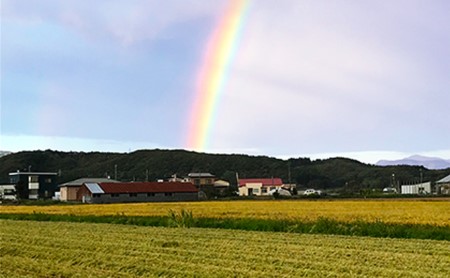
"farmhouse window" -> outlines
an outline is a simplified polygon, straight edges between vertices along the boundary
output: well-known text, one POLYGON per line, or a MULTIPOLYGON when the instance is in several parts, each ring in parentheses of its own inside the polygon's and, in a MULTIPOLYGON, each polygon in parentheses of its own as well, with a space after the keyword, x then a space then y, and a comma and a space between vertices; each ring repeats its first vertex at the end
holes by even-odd
POLYGON ((165 196, 173 196, 173 193, 165 193, 165 196))
POLYGON ((147 193, 147 197, 151 197, 155 196, 155 193, 147 193))
POLYGON ((111 194, 111 197, 119 197, 119 194, 118 193, 115 193, 111 194))
POLYGON ((137 193, 130 193, 129 196, 132 197, 137 197, 137 193))

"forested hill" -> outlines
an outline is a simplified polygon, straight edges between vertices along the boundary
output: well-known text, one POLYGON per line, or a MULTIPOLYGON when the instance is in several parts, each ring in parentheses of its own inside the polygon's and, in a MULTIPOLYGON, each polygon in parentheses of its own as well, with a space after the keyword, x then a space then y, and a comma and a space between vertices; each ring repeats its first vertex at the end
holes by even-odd
POLYGON ((174 174, 184 176, 192 172, 208 172, 236 184, 236 171, 240 178, 269 177, 281 177, 285 183, 292 182, 308 187, 325 189, 332 188, 346 188, 350 190, 369 188, 382 188, 390 185, 393 172, 400 183, 419 181, 421 169, 424 181, 434 181, 450 174, 450 169, 444 170, 430 170, 417 166, 379 166, 364 164, 354 160, 343 158, 335 158, 313 161, 308 158, 294 158, 285 160, 264 156, 255 156, 231 154, 209 154, 192 152, 181 150, 157 150, 142 150, 129 153, 72 152, 44 151, 22 152, 11 154, 0 158, 0 181, 7 182, 9 172, 30 170, 35 172, 40 171, 53 171, 61 174, 57 182, 62 183, 82 177, 104 177, 109 176, 114 179, 116 166, 117 168, 117 179, 124 181, 143 181, 148 176, 149 181, 163 178, 167 178, 174 174))

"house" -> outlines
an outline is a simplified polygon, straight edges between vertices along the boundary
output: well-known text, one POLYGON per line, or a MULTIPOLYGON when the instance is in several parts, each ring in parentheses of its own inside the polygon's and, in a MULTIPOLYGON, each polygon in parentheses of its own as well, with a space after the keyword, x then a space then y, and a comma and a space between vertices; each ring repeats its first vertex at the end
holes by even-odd
POLYGON ((81 200, 86 203, 112 203, 135 202, 151 202, 174 201, 191 201, 198 200, 198 189, 190 183, 174 182, 128 182, 124 183, 120 182, 116 183, 110 182, 103 182, 99 183, 84 183, 77 193, 77 199, 81 200))
POLYGON ((201 188, 207 186, 213 186, 216 179, 217 178, 213 175, 209 173, 189 173, 187 179, 187 181, 191 182, 193 184, 198 188, 201 188))
POLYGON ((17 200, 16 188, 15 184, 0 184, 0 200, 9 200, 13 201, 17 200))
POLYGON ((78 191, 84 183, 93 183, 110 182, 117 183, 118 181, 106 178, 81 178, 76 180, 68 182, 67 182, 58 186, 60 190, 60 200, 65 202, 70 201, 81 201, 81 199, 77 199, 77 193, 78 191))
POLYGON ((201 199, 207 199, 218 196, 216 189, 214 187, 214 182, 216 179, 216 177, 210 173, 189 173, 187 177, 186 176, 185 181, 192 183, 195 187, 199 189, 199 195, 201 199))
POLYGON ((427 182, 423 183, 410 185, 402 185, 401 188, 401 194, 430 194, 431 192, 431 182, 427 182))
POLYGON ((270 195, 270 192, 274 190, 279 190, 283 187, 283 183, 281 178, 255 178, 251 179, 239 179, 238 183, 239 185, 239 196, 266 196, 270 195))
POLYGON ((437 181, 436 184, 437 190, 438 188, 438 193, 441 194, 446 195, 450 195, 450 174, 442 179, 437 181))
POLYGON ((30 199, 34 200, 41 199, 48 199, 52 198, 57 188, 56 183, 57 173, 47 172, 22 172, 18 171, 16 172, 9 173, 10 183, 15 184, 17 193, 17 197, 21 199, 30 199))

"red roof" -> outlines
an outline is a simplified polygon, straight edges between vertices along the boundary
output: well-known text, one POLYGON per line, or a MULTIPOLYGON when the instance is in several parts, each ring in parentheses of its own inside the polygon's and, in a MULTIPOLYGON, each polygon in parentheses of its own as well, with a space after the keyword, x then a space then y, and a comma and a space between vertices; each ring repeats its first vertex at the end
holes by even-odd
POLYGON ((279 186, 283 185, 282 179, 280 178, 254 178, 252 179, 239 179, 239 187, 244 186, 249 183, 262 183, 263 186, 279 186))
POLYGON ((103 190, 106 194, 117 193, 195 193, 199 191, 194 185, 190 183, 176 182, 129 182, 125 183, 97 183, 103 190))

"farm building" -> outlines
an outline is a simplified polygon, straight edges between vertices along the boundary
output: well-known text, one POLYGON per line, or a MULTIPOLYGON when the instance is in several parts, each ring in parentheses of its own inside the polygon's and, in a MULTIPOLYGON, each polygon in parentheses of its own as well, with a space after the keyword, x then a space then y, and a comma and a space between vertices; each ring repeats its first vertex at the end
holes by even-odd
POLYGON ((77 199, 77 193, 81 187, 84 183, 97 183, 106 182, 115 183, 119 182, 111 179, 103 178, 81 178, 76 180, 72 181, 59 185, 60 191, 60 200, 63 201, 81 201, 81 199, 77 199))
POLYGON ((22 172, 18 171, 18 172, 9 173, 10 183, 15 184, 17 193, 17 197, 21 199, 48 199, 52 198, 57 188, 56 183, 57 173, 45 172, 22 172))
POLYGON ((255 178, 251 179, 239 179, 238 184, 239 182, 239 196, 266 196, 270 195, 270 191, 274 190, 278 190, 283 187, 283 183, 281 178, 255 178))
POLYGON ((442 179, 437 181, 436 184, 437 190, 438 188, 438 193, 446 195, 450 195, 450 174, 442 179))
POLYGON ((133 202, 184 201, 191 201, 198 200, 198 189, 190 183, 174 182, 147 182, 107 183, 101 182, 103 183, 84 183, 77 194, 77 198, 83 202, 88 203, 110 203, 133 202))
POLYGON ((416 184, 410 185, 402 185, 401 188, 401 194, 430 194, 431 192, 431 182, 427 182, 425 183, 416 184))

